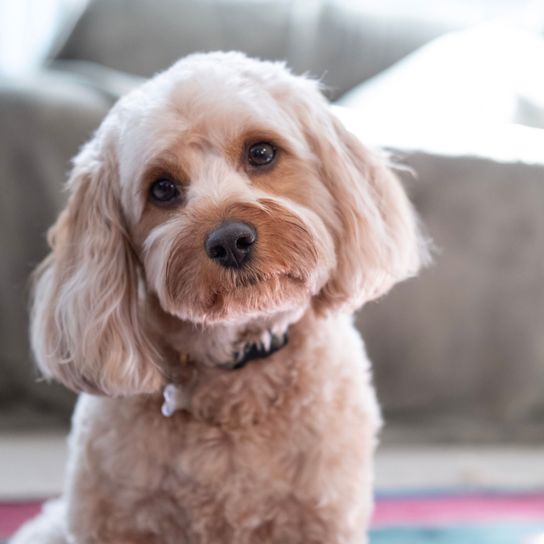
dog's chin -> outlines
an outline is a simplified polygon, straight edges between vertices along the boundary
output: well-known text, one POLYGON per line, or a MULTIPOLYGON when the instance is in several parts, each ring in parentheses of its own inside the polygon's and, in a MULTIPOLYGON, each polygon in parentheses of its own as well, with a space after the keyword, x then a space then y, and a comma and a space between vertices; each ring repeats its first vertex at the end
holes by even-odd
POLYGON ((245 279, 228 286, 210 284, 205 291, 204 295, 190 300, 184 300, 167 304, 165 309, 170 313, 181 319, 200 324, 209 325, 225 322, 242 322, 283 312, 297 310, 307 306, 311 298, 311 289, 307 280, 293 274, 286 273, 265 278, 245 279))

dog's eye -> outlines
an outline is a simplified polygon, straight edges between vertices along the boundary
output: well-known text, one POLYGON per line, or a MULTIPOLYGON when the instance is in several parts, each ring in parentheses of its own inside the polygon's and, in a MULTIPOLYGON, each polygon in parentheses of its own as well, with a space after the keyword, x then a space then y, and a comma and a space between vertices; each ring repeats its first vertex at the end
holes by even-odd
POLYGON ((159 204, 168 204, 173 203, 180 198, 180 191, 178 185, 173 181, 167 178, 159 178, 151 185, 149 193, 151 200, 159 204))
POLYGON ((247 159, 249 164, 254 167, 261 167, 269 165, 276 159, 276 148, 271 143, 265 142, 260 142, 252 145, 248 148, 247 159))

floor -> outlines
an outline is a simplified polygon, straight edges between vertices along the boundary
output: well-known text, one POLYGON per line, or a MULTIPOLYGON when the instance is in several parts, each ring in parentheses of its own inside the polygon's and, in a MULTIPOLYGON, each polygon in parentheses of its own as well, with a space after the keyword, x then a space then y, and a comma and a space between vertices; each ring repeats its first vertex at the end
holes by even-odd
MULTIPOLYGON (((544 446, 534 447, 493 447, 489 446, 467 447, 435 446, 405 447, 390 446, 378 449, 376 484, 378 491, 383 493, 408 491, 416 489, 437 489, 468 488, 494 490, 520 490, 527 491, 544 489, 544 446)), ((12 500, 38 498, 55 495, 60 493, 66 457, 66 442, 63 434, 57 432, 38 433, 0 434, 0 500, 12 500)))

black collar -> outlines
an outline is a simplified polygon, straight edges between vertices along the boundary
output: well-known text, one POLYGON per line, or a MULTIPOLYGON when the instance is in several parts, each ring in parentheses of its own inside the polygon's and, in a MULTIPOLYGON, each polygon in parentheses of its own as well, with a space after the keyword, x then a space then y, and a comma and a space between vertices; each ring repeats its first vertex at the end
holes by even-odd
POLYGON ((264 359, 269 357, 287 345, 288 341, 288 336, 286 332, 281 336, 272 335, 269 347, 267 348, 263 345, 254 343, 246 345, 243 352, 235 354, 235 364, 229 368, 232 370, 238 370, 244 368, 249 362, 260 359, 264 359))
MULTIPOLYGON (((243 368, 250 362, 267 358, 280 350, 288 344, 288 336, 287 332, 280 336, 272 334, 269 347, 266 347, 261 344, 255 343, 247 344, 242 351, 235 354, 234 359, 223 364, 218 365, 218 368, 226 370, 238 370, 243 368)), ((182 369, 187 369, 192 368, 195 362, 188 353, 179 353, 178 359, 182 369)))

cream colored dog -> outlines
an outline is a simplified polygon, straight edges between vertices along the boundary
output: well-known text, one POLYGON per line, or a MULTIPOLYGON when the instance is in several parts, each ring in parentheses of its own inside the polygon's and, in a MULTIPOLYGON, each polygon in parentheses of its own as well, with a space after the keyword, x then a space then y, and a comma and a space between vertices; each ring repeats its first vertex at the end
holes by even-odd
POLYGON ((188 56, 119 101, 75 160, 68 204, 49 234, 52 252, 37 271, 32 322, 32 344, 41 371, 82 394, 78 400, 70 441, 70 459, 63 498, 51 504, 12 539, 13 544, 363 544, 372 508, 373 451, 380 419, 365 351, 349 314, 364 303, 385 293, 394 283, 417 272, 424 251, 412 209, 396 177, 333 117, 315 82, 291 74, 280 64, 251 60, 236 52, 188 56))

